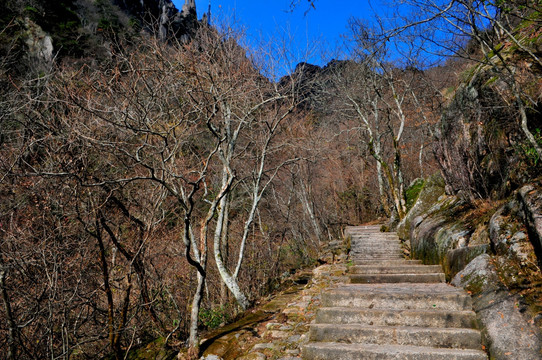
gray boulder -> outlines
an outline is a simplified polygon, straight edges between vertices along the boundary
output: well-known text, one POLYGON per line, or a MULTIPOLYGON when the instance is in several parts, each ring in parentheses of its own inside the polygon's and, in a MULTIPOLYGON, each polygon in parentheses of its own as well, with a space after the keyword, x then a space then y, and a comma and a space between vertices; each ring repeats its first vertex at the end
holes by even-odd
MULTIPOLYGON (((516 261, 523 265, 530 262, 536 262, 535 253, 532 242, 537 243, 536 234, 529 236, 525 233, 525 225, 522 220, 525 217, 518 201, 512 200, 497 210, 491 218, 489 222, 489 235, 493 249, 499 254, 510 260, 516 261)), ((528 212, 532 215, 534 213, 528 212)))
POLYGON ((473 306, 482 330, 483 340, 489 351, 490 358, 497 360, 529 360, 542 358, 540 331, 523 313, 525 311, 520 296, 513 295, 501 285, 498 274, 490 256, 486 254, 482 254, 473 260, 460 272, 452 279, 452 284, 463 287, 473 295, 473 306))
POLYGON ((468 245, 470 231, 464 226, 463 222, 457 219, 456 212, 460 212, 463 202, 459 198, 446 196, 441 196, 438 202, 434 204, 427 212, 413 219, 410 231, 410 236, 411 254, 413 258, 420 259, 426 264, 442 264, 448 251, 468 245))
POLYGON ((524 186, 519 190, 518 195, 522 210, 523 211, 525 224, 527 229, 530 241, 533 247, 538 260, 538 264, 542 266, 542 184, 539 180, 539 182, 529 185, 524 186))
POLYGON ((412 225, 418 216, 422 215, 428 212, 434 204, 438 202, 438 200, 444 193, 444 188, 445 186, 444 181, 439 172, 429 177, 425 182, 414 204, 407 214, 405 218, 401 221, 397 227, 397 232, 399 237, 404 240, 409 239, 412 225))

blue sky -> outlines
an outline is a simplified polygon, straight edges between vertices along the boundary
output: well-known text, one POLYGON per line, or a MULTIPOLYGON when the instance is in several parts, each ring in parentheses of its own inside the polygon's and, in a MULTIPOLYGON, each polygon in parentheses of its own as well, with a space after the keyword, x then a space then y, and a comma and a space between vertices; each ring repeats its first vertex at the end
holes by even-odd
MULTIPOLYGON (((328 59, 335 57, 334 54, 323 54, 319 51, 311 50, 324 42, 328 49, 334 49, 340 41, 340 35, 346 33, 348 20, 352 16, 370 18, 372 11, 368 1, 356 0, 317 0, 315 9, 305 12, 308 8, 307 1, 301 0, 299 6, 292 11, 288 11, 291 0, 211 0, 212 11, 213 17, 234 16, 237 22, 245 27, 249 42, 256 43, 260 35, 266 38, 289 32, 293 37, 292 45, 290 50, 297 53, 298 60, 303 60, 321 65, 328 59), (306 49, 309 49, 308 56, 306 49)), ((196 6, 199 18, 208 8, 209 0, 196 0, 196 6)), ((184 0, 172 0, 179 10, 183 7, 184 0)))
MULTIPOLYGON (((287 61, 279 60, 281 69, 270 71, 276 76, 281 76, 292 70, 298 62, 304 61, 322 66, 332 59, 342 59, 346 57, 336 50, 342 42, 341 35, 348 33, 348 20, 352 17, 360 18, 369 23, 373 20, 376 12, 386 27, 404 24, 402 17, 416 12, 418 17, 431 16, 431 11, 422 7, 418 8, 389 0, 315 0, 316 7, 307 12, 308 4, 307 0, 296 0, 299 4, 294 10, 290 11, 291 0, 211 0, 213 24, 222 19, 229 19, 229 23, 238 24, 244 28, 249 47, 256 47, 261 41, 266 42, 271 38, 280 39, 290 35, 290 39, 283 48, 287 48, 289 52, 287 61)), ((443 61, 442 53, 450 55, 447 41, 461 40, 462 34, 454 34, 455 28, 441 19, 437 19, 419 30, 413 29, 401 34, 405 37, 389 42, 387 51, 390 59, 408 65, 405 55, 412 49, 423 49, 415 58, 417 66, 426 67, 433 66, 443 61)), ((195 0, 199 18, 208 10, 209 0, 195 0)), ((183 7, 184 0, 172 0, 179 10, 183 7)), ((431 2, 439 7, 448 2, 448 0, 438 0, 431 2)), ((278 52, 270 49, 270 58, 278 52)), ((480 25, 484 26, 486 22, 482 18, 480 25)), ((459 4, 455 10, 462 10, 459 4)), ((439 9, 433 9, 433 13, 439 9)))

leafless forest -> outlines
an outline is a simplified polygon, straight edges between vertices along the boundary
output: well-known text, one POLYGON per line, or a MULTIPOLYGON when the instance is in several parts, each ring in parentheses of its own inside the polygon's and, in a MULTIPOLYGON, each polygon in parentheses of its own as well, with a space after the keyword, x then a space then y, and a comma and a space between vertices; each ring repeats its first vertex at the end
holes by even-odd
MULTIPOLYGON (((50 59, 30 50, 21 35, 39 21, 22 21, 48 2, 7 1, 2 17, 0 71, 0 357, 10 359, 47 359, 125 358, 126 352, 159 337, 171 347, 197 347, 201 332, 230 320, 262 296, 272 292, 285 274, 315 264, 321 247, 340 236, 343 226, 404 216, 409 207, 407 189, 411 181, 443 169, 455 191, 463 190, 473 200, 508 191, 489 188, 477 161, 457 165, 451 160, 472 155, 462 147, 448 146, 437 125, 455 90, 474 65, 491 67, 504 79, 500 96, 509 102, 510 132, 523 147, 519 155, 526 173, 536 170, 541 156, 539 124, 531 120, 539 108, 540 78, 504 55, 500 63, 486 61, 503 40, 512 44, 515 38, 505 16, 485 18, 483 31, 470 26, 483 15, 482 4, 458 1, 453 12, 441 8, 440 23, 453 19, 458 33, 447 46, 448 58, 429 68, 418 62, 419 47, 429 44, 413 42, 400 59, 391 55, 394 47, 385 45, 394 36, 404 43, 423 30, 400 23, 391 29, 370 29, 362 19, 351 19, 349 34, 349 58, 320 67, 301 62, 290 74, 271 80, 287 51, 278 45, 247 50, 239 46, 243 34, 227 27, 198 26, 189 41, 176 38, 165 40, 117 15, 116 20, 75 31, 66 25, 56 37, 67 40, 63 50, 50 59), (67 43, 76 36, 82 49, 67 43)), ((78 13, 83 25, 95 21, 81 16, 95 11, 102 19, 122 12, 112 5, 93 10, 100 1, 78 13)), ((537 52, 525 55, 536 67, 542 65, 537 52)), ((538 1, 524 13, 537 13, 538 1)), ((427 29, 436 25, 428 20, 419 24, 427 29)))

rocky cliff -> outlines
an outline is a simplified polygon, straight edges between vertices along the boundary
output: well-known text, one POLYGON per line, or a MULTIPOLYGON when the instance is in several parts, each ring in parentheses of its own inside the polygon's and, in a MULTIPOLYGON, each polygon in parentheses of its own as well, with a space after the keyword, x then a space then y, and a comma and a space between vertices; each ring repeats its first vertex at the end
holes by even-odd
POLYGON ((165 41, 186 41, 192 37, 200 24, 197 19, 195 0, 187 0, 180 12, 170 0, 69 0, 60 2, 53 0, 8 0, 0 3, 0 55, 2 59, 1 67, 14 74, 34 76, 48 69, 53 60, 60 61, 64 59, 88 59, 92 61, 100 61, 109 57, 112 50, 123 41, 136 42, 142 31, 154 34, 165 41))
POLYGON ((420 259, 427 264, 441 264, 448 279, 457 286, 462 286, 472 294, 479 321, 482 327, 485 343, 492 359, 533 359, 541 357, 542 297, 542 282, 540 244, 542 233, 542 181, 535 181, 522 187, 506 200, 469 203, 457 196, 444 194, 444 180, 437 174, 428 179, 409 215, 399 224, 398 231, 402 238, 407 240, 413 259, 420 259))
POLYGON ((470 200, 490 197, 496 199, 505 197, 542 172, 541 152, 542 140, 541 132, 540 101, 542 97, 542 87, 540 81, 542 73, 542 39, 539 28, 541 13, 534 11, 512 31, 510 36, 504 37, 490 49, 477 54, 478 59, 461 74, 462 80, 446 108, 436 129, 435 153, 446 182, 446 193, 451 194, 459 194, 462 198, 470 200))
POLYGON ((126 12, 137 19, 141 19, 146 23, 156 28, 161 39, 166 40, 172 37, 186 41, 192 36, 198 25, 195 0, 186 0, 180 12, 170 0, 143 0, 139 1, 131 0, 114 0, 114 3, 126 12))

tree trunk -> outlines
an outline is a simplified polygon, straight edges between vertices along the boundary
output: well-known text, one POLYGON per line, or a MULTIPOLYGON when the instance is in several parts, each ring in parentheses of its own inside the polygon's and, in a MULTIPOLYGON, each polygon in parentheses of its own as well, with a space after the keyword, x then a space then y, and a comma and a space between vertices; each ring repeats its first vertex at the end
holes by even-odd
POLYGON ((214 258, 221 277, 224 282, 235 298, 240 307, 244 310, 248 309, 249 304, 248 300, 241 290, 236 280, 229 272, 224 263, 221 252, 221 244, 222 226, 223 224, 227 200, 225 195, 220 201, 217 223, 214 239, 214 258))
POLYGON ((394 139, 394 163, 393 161, 396 184, 396 192, 397 200, 396 202, 398 207, 397 211, 400 221, 406 216, 406 205, 405 194, 404 181, 402 171, 402 162, 398 139, 394 139))
POLYGON ((379 140, 374 146, 374 151, 376 154, 376 159, 377 177, 379 189, 379 195, 381 204, 381 208, 384 213, 384 215, 389 217, 391 214, 388 205, 388 199, 385 191, 382 164, 380 160, 379 162, 381 149, 379 140))
POLYGON ((526 112, 525 107, 521 98, 519 90, 517 88, 517 84, 514 78, 511 81, 513 82, 512 86, 516 100, 516 101, 520 115, 520 126, 524 134, 528 140, 531 145, 537 153, 538 159, 542 160, 542 150, 534 136, 528 127, 528 120, 526 112))
POLYGON ((301 191, 299 196, 303 206, 306 212, 309 217, 311 223, 316 237, 318 241, 318 245, 320 246, 320 242, 322 237, 322 232, 318 223, 318 221, 314 213, 312 205, 309 201, 309 197, 307 193, 307 190, 302 178, 300 182, 301 191))
POLYGON ((0 268, 0 289, 2 293, 2 298, 4 305, 4 311, 6 316, 6 320, 8 329, 8 336, 7 340, 8 344, 8 351, 6 355, 6 360, 12 360, 16 359, 17 352, 16 351, 16 346, 17 328, 15 322, 13 318, 13 314, 11 308, 11 304, 7 290, 5 282, 7 272, 4 268, 0 268))
POLYGON ((123 358, 121 352, 119 345, 119 341, 120 337, 116 334, 115 326, 114 303, 112 291, 110 284, 109 273, 104 243, 101 234, 101 229, 98 220, 96 222, 96 232, 95 236, 97 240, 101 265, 103 285, 107 300, 108 316, 108 336, 110 345, 116 359, 119 360, 123 358))
POLYGON ((202 300, 203 296, 203 292, 205 283, 205 274, 200 274, 198 271, 197 276, 197 286, 196 291, 193 298, 192 303, 189 332, 189 343, 188 341, 189 348, 197 349, 199 345, 198 333, 199 313, 202 300))
MULTIPOLYGON (((229 230, 229 211, 231 202, 227 200, 226 206, 222 228, 222 237, 221 242, 222 250, 221 248, 224 263, 227 265, 229 256, 229 247, 228 243, 229 239, 228 240, 229 230)), ((229 291, 224 281, 221 281, 220 288, 220 300, 222 305, 228 304, 229 296, 229 291)))

